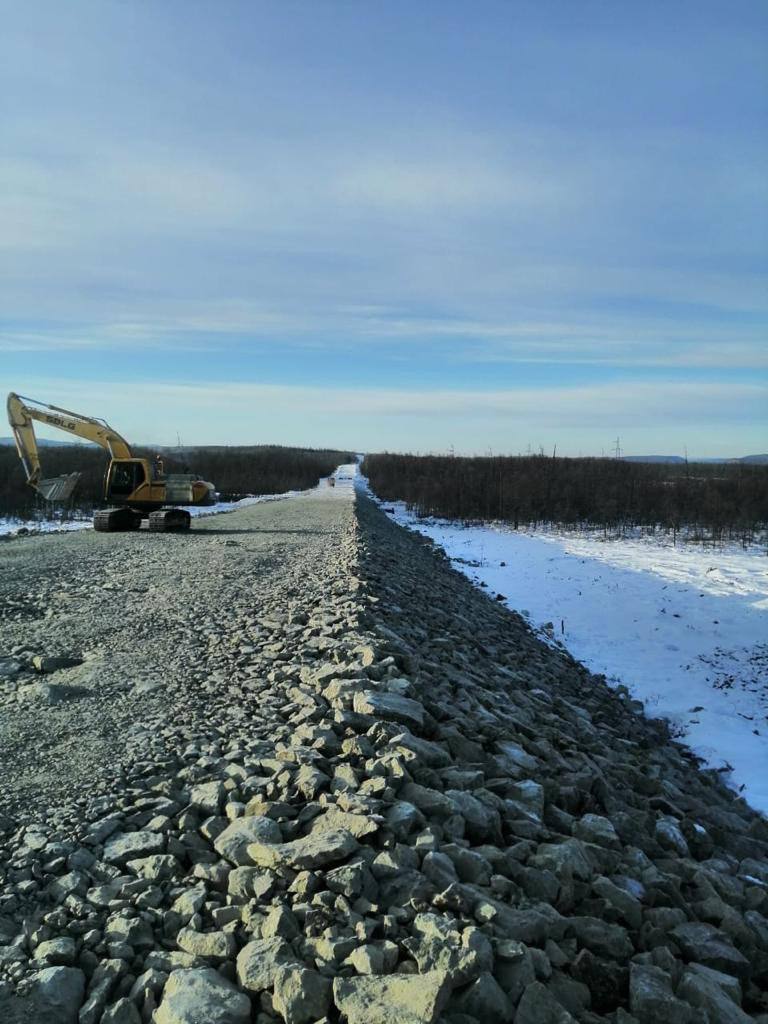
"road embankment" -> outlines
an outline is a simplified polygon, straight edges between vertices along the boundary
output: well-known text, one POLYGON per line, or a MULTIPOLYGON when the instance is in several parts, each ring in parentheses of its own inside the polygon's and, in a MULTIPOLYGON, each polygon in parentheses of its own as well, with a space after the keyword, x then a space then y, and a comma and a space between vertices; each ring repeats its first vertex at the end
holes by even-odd
POLYGON ((481 595, 432 545, 392 524, 366 498, 332 492, 245 510, 200 524, 190 537, 92 534, 19 540, 3 549, 1 653, 5 672, 0 740, 0 972, 0 1008, 8 1021, 57 1020, 82 1024, 190 1024, 201 1017, 214 1024, 335 1021, 363 1024, 608 1021, 745 1021, 768 1011, 768 826, 668 738, 663 726, 564 654, 541 644, 520 618, 481 595))

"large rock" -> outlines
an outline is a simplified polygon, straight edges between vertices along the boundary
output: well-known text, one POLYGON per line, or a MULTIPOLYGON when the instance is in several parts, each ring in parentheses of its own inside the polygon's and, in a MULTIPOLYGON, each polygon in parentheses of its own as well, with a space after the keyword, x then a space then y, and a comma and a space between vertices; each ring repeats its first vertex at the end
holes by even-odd
POLYGON ((184 928, 177 934, 177 944, 181 950, 195 956, 225 959, 234 956, 237 947, 234 935, 229 932, 215 931, 202 933, 190 928, 184 928))
POLYGON ((377 832, 379 828, 379 822, 366 815, 346 812, 332 808, 313 820, 311 827, 312 834, 320 832, 339 830, 345 830, 352 834, 355 838, 359 839, 377 832))
POLYGON ((248 855, 252 862, 258 866, 268 868, 290 867, 295 870, 309 870, 344 860, 359 847, 357 841, 347 830, 337 829, 315 833, 283 844, 270 844, 259 842, 249 844, 247 848, 248 855))
POLYGON ((405 800, 399 800, 394 802, 387 812, 386 823, 387 827, 394 835, 396 839, 401 840, 406 838, 413 831, 424 826, 426 822, 424 815, 413 803, 405 800))
POLYGON ((83 659, 77 655, 71 656, 35 655, 32 659, 32 664, 36 671, 43 674, 52 673, 64 669, 78 666, 83 663, 83 659))
POLYGON ((724 934, 709 924, 698 922, 688 922, 672 928, 671 935, 680 947, 686 959, 699 963, 723 973, 739 977, 748 977, 751 972, 750 962, 731 945, 724 934))
POLYGON ((686 840, 676 819, 668 816, 661 816, 655 824, 655 836, 662 847, 671 851, 681 857, 690 857, 690 851, 686 840))
POLYGON ((521 811, 538 821, 542 819, 544 811, 544 788, 538 783, 530 779, 523 779, 510 785, 508 797, 504 804, 510 812, 514 809, 513 817, 519 817, 521 811))
POLYGON ((639 900, 604 876, 599 876, 592 884, 593 891, 599 896, 606 900, 617 910, 632 929, 639 930, 642 923, 642 905, 639 900))
POLYGON ((436 743, 413 736, 410 732, 406 731, 394 737, 390 742, 390 748, 397 752, 404 752, 407 760, 414 759, 422 762, 429 767, 437 768, 448 767, 453 763, 450 753, 443 747, 436 743))
POLYGON ((517 940, 531 946, 543 946, 547 939, 559 940, 563 936, 566 926, 570 920, 563 917, 552 907, 542 903, 534 907, 521 908, 509 907, 500 901, 488 898, 485 903, 493 912, 492 920, 494 927, 507 938, 517 940))
POLYGON ((465 820, 468 834, 478 842, 493 837, 500 827, 499 812, 491 809, 470 793, 459 790, 449 789, 445 794, 453 803, 456 809, 465 820))
POLYGON ((85 987, 85 975, 80 969, 64 966, 53 966, 40 971, 34 976, 32 993, 27 1018, 30 1022, 54 1021, 58 1024, 76 1024, 79 1010, 84 999, 85 987))
POLYGON ((22 672, 22 664, 15 659, 6 657, 0 657, 0 679, 12 679, 22 672))
POLYGON ((171 973, 165 986, 160 1006, 155 1014, 155 1024, 248 1024, 251 1020, 251 1003, 249 997, 211 968, 177 970, 171 973))
POLYGON ((634 952, 634 947, 626 930, 619 925, 610 923, 599 918, 585 917, 574 917, 568 919, 568 928, 575 936, 581 948, 585 947, 599 956, 609 959, 622 961, 630 959, 634 952))
POLYGON ((527 986, 518 1005, 514 1020, 516 1024, 575 1024, 574 1018, 555 998, 541 982, 534 981, 527 986))
POLYGON ((76 955, 76 945, 75 940, 69 937, 63 937, 42 942, 35 948, 34 959, 44 961, 51 965, 73 966, 76 955))
POLYGON ((513 1019, 514 1011, 512 1004, 507 996, 490 972, 484 972, 462 993, 456 1004, 459 1010, 480 1021, 493 1021, 499 1024, 507 1024, 513 1019))
POLYGON ((167 854, 156 854, 151 856, 129 860, 126 865, 129 871, 141 878, 154 882, 159 882, 176 877, 184 873, 182 866, 175 856, 167 854))
POLYGON ((447 817, 457 812, 457 807, 451 798, 441 791, 409 781, 399 791, 400 798, 412 804, 429 817, 447 817))
POLYGON ((376 691, 367 691, 354 694, 353 708, 356 713, 371 716, 405 725, 411 728, 422 729, 424 721, 424 707, 419 702, 396 694, 376 691))
POLYGON ((641 1024, 700 1024, 700 1015, 687 1004, 678 999, 673 992, 669 976, 660 967, 631 963, 630 968, 629 1003, 631 1012, 641 1024))
POLYGON ((720 1024, 747 1024, 751 1019, 733 999, 719 982, 717 977, 724 978, 727 986, 729 979, 715 971, 702 972, 689 969, 685 971, 677 992, 678 996, 695 1006, 704 1010, 708 1013, 710 1021, 716 1021, 720 1024))
POLYGON ((226 797, 226 791, 222 782, 215 781, 198 784, 190 791, 190 802, 192 806, 209 815, 217 815, 226 797))
POLYGON ((120 978, 126 974, 128 965, 124 960, 117 958, 100 960, 91 978, 86 1001, 80 1010, 78 1019, 80 1024, 98 1024, 108 1001, 120 978))
POLYGON ((414 937, 406 941, 406 945, 418 964, 420 974, 439 972, 446 975, 452 987, 468 983, 492 967, 493 957, 491 946, 486 936, 476 928, 466 928, 462 931, 457 929, 457 922, 431 913, 417 914, 412 925, 414 937))
POLYGON ((150 855, 163 853, 165 849, 165 838, 162 834, 149 831, 139 831, 130 833, 120 833, 111 837, 106 843, 104 849, 103 859, 109 863, 124 866, 131 860, 145 857, 150 855))
POLYGON ((523 771, 528 772, 537 771, 539 767, 538 759, 527 753, 518 743, 510 741, 504 741, 497 744, 498 753, 496 758, 500 766, 517 779, 523 771))
POLYGON ((435 971, 420 975, 361 976, 348 978, 336 977, 333 983, 333 995, 336 1006, 349 1024, 434 1024, 450 994, 450 986, 444 972, 435 971))
POLYGON ((574 835, 585 842, 612 847, 616 847, 620 845, 619 837, 611 821, 607 818, 595 814, 587 813, 574 824, 574 835))
POLYGON ((253 897, 259 899, 267 899, 274 888, 275 882, 275 875, 271 872, 253 867, 239 867, 233 869, 228 876, 227 884, 229 896, 241 901, 253 897))
POLYGON ((256 842, 277 844, 283 840, 279 824, 268 817, 257 815, 237 819, 227 826, 214 841, 213 845, 217 853, 235 866, 244 866, 250 863, 247 852, 248 844, 256 842))
POLYGON ((274 983, 273 1006, 282 1017, 286 1024, 308 1024, 326 1016, 330 1004, 331 992, 331 981, 313 970, 297 965, 277 968, 274 983))
POLYGON ((577 839, 570 839, 560 843, 544 843, 540 845, 536 853, 530 860, 531 866, 550 871, 560 880, 567 880, 574 879, 586 881, 592 877, 593 873, 592 866, 581 841, 577 839))
POLYGON ((253 940, 243 947, 237 957, 236 966, 238 982, 243 989, 257 993, 272 987, 278 970, 284 966, 298 964, 291 948, 281 937, 253 940))
POLYGON ((121 998, 104 1012, 101 1018, 100 1024, 142 1024, 141 1016, 135 1004, 129 998, 121 998))

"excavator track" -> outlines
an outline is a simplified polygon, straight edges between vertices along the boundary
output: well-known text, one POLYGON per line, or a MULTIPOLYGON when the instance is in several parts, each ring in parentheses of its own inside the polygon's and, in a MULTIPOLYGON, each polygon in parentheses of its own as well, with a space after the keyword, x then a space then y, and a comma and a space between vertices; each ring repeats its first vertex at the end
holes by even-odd
POLYGON ((191 523, 191 515, 187 510, 170 508, 151 512, 148 517, 148 527, 151 532, 177 532, 189 530, 191 523))
POLYGON ((129 508, 109 508, 95 511, 93 521, 94 529, 98 532, 109 532, 132 531, 140 529, 141 523, 141 515, 129 508))

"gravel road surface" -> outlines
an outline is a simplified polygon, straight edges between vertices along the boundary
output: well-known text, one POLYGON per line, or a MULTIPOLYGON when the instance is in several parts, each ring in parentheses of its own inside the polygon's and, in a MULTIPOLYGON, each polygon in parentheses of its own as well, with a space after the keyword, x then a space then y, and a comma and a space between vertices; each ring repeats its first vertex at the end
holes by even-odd
POLYGON ((168 726, 194 726, 238 712, 238 697, 247 692, 251 666, 258 663, 260 674, 269 644, 282 632, 294 606, 307 610, 319 605, 341 569, 340 542, 352 519, 352 493, 340 487, 320 489, 306 496, 252 506, 236 512, 195 520, 190 534, 98 533, 91 531, 14 539, 0 545, 0 812, 12 810, 24 819, 43 810, 57 816, 69 799, 109 791, 131 760, 132 741, 149 733, 159 738, 168 726), (66 657, 83 663, 39 674, 32 666, 35 656, 48 659, 66 657))

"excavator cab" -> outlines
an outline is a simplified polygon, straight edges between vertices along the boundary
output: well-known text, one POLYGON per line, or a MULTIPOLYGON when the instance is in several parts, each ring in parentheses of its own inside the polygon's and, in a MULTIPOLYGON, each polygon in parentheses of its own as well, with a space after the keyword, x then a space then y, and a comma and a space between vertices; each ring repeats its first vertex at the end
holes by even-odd
POLYGON ((107 475, 106 486, 106 500, 111 501, 123 502, 131 497, 146 480, 146 464, 144 460, 136 459, 128 460, 113 460, 110 464, 107 475))

